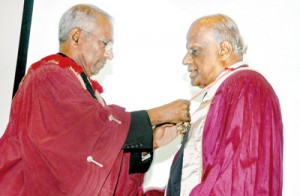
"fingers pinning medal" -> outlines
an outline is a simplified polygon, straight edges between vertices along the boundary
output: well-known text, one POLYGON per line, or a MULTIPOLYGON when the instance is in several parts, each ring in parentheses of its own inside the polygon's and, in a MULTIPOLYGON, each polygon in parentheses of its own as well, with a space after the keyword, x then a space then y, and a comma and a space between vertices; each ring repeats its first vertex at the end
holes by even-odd
POLYGON ((182 140, 183 140, 184 134, 188 131, 190 126, 190 122, 181 122, 176 124, 178 133, 182 136, 182 140))

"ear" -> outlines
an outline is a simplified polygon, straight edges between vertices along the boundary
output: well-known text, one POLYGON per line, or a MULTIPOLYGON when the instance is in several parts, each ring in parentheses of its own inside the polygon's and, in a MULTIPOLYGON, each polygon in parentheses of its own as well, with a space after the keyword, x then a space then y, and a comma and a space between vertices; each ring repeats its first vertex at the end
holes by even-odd
POLYGON ((232 44, 228 41, 223 41, 221 44, 220 50, 219 53, 220 59, 223 61, 225 61, 232 55, 233 51, 232 44))
POLYGON ((69 34, 69 39, 71 43, 71 44, 73 47, 77 47, 80 40, 80 33, 81 33, 80 29, 76 28, 75 28, 71 30, 69 34))

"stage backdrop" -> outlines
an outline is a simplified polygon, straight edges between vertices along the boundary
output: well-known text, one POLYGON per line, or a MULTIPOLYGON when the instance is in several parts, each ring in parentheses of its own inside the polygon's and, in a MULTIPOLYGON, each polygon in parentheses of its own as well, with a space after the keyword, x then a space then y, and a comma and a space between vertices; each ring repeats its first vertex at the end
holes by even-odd
MULTIPOLYGON (((93 78, 101 82, 104 87, 104 97, 108 104, 116 104, 126 107, 128 111, 151 108, 181 98, 189 99, 199 89, 191 87, 187 72, 187 67, 182 65, 182 59, 186 52, 185 46, 187 30, 192 22, 203 15, 221 13, 228 15, 236 21, 245 40, 248 45, 248 51, 245 59, 248 64, 262 73, 271 83, 278 95, 281 103, 284 126, 284 195, 300 195, 299 177, 300 173, 300 135, 299 131, 300 123, 300 96, 298 91, 300 68, 298 59, 299 55, 300 16, 299 12, 300 4, 297 0, 254 0, 250 1, 236 0, 211 1, 199 0, 155 0, 149 1, 129 0, 125 1, 113 0, 97 0, 83 1, 53 0, 51 1, 35 1, 28 57, 28 65, 47 55, 58 52, 58 25, 59 19, 63 12, 73 4, 82 3, 93 3, 108 12, 114 17, 115 35, 114 59, 106 65, 99 75, 93 78)), ((15 50, 18 31, 12 27, 18 28, 19 20, 11 22, 14 17, 21 16, 20 3, 14 8, 11 0, 6 2, 13 10, 0 19, 2 24, 1 39, 1 88, 1 127, 0 134, 2 134, 7 123, 9 114, 8 107, 12 89, 11 81, 14 74, 14 68, 8 60, 15 61, 15 50)), ((165 166, 172 159, 171 154, 167 157, 156 155, 158 162, 154 166, 161 164, 165 166)), ((168 148, 174 151, 178 146, 177 140, 168 148)), ((0 13, 7 11, 7 7, 1 4, 0 13)), ((162 173, 169 170, 161 170, 157 170, 162 173)))

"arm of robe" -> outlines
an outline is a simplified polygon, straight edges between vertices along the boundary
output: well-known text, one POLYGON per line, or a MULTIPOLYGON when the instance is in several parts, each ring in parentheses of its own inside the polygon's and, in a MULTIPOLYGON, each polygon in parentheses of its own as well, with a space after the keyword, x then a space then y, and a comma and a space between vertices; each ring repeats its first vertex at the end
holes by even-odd
POLYGON ((283 128, 279 103, 277 96, 268 82, 259 73, 252 71, 240 71, 227 78, 218 90, 214 98, 206 120, 203 136, 203 165, 202 182, 192 190, 191 195, 275 195, 282 195, 282 169, 283 147, 283 128))
POLYGON ((129 173, 145 173, 149 168, 151 164, 153 157, 153 131, 147 111, 139 111, 131 112, 131 119, 130 128, 123 148, 125 152, 131 152, 130 160, 130 164, 129 173), (149 157, 144 159, 141 152, 149 153, 146 155, 149 157))

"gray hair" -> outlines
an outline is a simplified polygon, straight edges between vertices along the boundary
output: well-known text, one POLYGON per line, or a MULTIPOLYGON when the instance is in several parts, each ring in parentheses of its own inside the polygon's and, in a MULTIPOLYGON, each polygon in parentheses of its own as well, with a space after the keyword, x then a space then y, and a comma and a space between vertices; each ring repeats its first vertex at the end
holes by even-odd
POLYGON ((68 39, 69 33, 72 29, 77 28, 83 29, 89 32, 93 30, 97 27, 96 26, 97 17, 101 16, 106 17, 111 20, 111 16, 107 13, 99 8, 93 5, 87 4, 80 4, 72 7, 67 10, 62 16, 59 23, 59 43, 63 43, 64 42, 68 39))
POLYGON ((232 45, 234 53, 240 56, 241 56, 246 53, 247 47, 244 42, 239 32, 239 30, 236 23, 229 17, 225 15, 219 14, 214 14, 216 15, 211 15, 203 17, 200 20, 201 23, 203 23, 213 31, 216 41, 220 44, 224 41, 229 41, 232 45))

